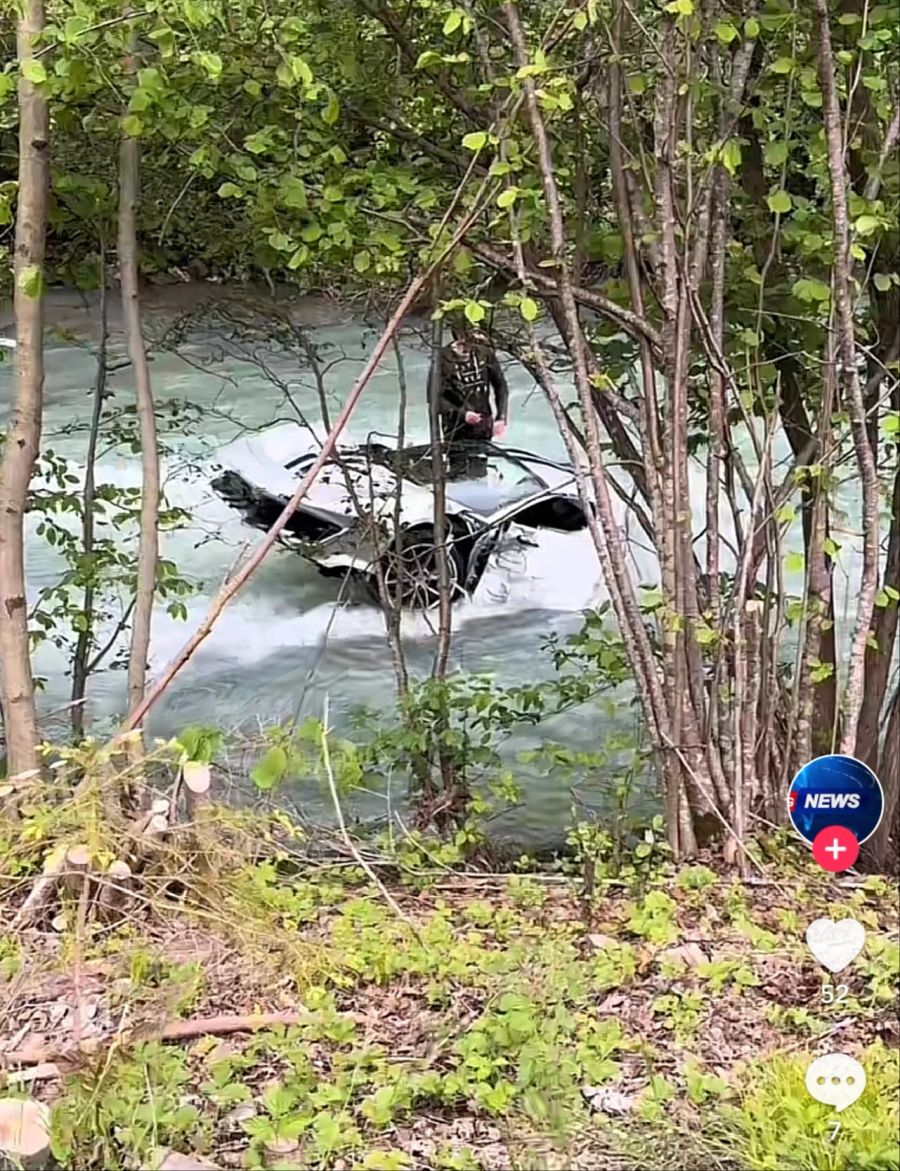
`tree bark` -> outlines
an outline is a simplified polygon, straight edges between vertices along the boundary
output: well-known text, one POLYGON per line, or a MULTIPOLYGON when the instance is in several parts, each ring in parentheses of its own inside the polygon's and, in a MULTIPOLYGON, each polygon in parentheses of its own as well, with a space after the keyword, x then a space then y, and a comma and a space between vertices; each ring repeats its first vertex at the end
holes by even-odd
POLYGON ((833 272, 838 347, 846 396, 845 405, 851 421, 854 444, 862 488, 863 564, 845 693, 841 753, 856 753, 859 722, 865 694, 866 654, 872 624, 879 569, 878 485, 875 458, 867 433, 864 398, 858 368, 851 291, 850 231, 842 129, 829 24, 828 0, 815 0, 819 39, 819 69, 828 164, 831 182, 835 256, 833 272))
MULTIPOLYGON (((583 345, 576 344, 572 355, 576 382, 585 429, 586 446, 600 523, 595 535, 599 537, 597 550, 606 583, 636 677, 642 705, 654 747, 664 755, 670 750, 669 713, 647 632, 642 620, 633 583, 630 578, 612 508, 606 471, 601 449, 598 422, 592 399, 588 370, 583 345)), ((526 77, 523 81, 526 108, 536 148, 543 189, 549 213, 552 251, 559 295, 569 336, 577 342, 582 336, 567 254, 563 215, 549 142, 532 80, 526 77)), ((518 6, 507 0, 503 9, 520 69, 529 62, 518 6)), ((678 843, 686 854, 693 852, 694 842, 682 840, 678 843)))
MULTIPOLYGON (((7 773, 11 778, 38 768, 39 735, 33 678, 30 664, 24 554, 24 520, 28 490, 40 444, 44 376, 43 353, 43 309, 41 283, 45 249, 49 177, 49 118, 47 98, 22 75, 19 81, 19 159, 14 268, 14 310, 17 339, 15 355, 15 400, 0 467, 0 695, 7 748, 7 773)), ((32 58, 34 41, 44 27, 44 0, 26 0, 16 31, 19 63, 32 58)))
MULTIPOLYGON (((140 185, 140 148, 138 140, 123 131, 120 145, 119 184, 118 250, 122 304, 129 357, 134 371, 141 448, 142 489, 136 589, 127 680, 129 714, 136 709, 144 697, 158 559, 158 536, 160 489, 160 476, 154 402, 145 345, 143 341, 138 279, 138 253, 136 217, 140 185)), ((133 73, 135 66, 133 55, 125 61, 125 74, 133 73)))
MULTIPOLYGON (((96 465, 103 405, 105 401, 108 370, 107 356, 108 330, 106 255, 105 241, 101 231, 100 246, 100 335, 97 352, 97 365, 90 427, 85 464, 85 477, 82 495, 82 553, 88 564, 93 556, 95 544, 95 519, 96 465)), ((85 585, 82 598, 82 612, 86 620, 84 627, 79 633, 72 661, 71 724, 73 738, 76 743, 82 740, 84 732, 84 702, 89 671, 89 658, 94 639, 95 588, 91 568, 89 577, 85 585)))

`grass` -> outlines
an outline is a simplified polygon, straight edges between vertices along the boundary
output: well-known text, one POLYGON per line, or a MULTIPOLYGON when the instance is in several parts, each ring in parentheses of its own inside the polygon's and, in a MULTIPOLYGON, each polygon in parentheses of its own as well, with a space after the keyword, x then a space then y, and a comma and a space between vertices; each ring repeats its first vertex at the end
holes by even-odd
POLYGON ((706 1167, 732 1171, 890 1171, 898 1166, 898 888, 877 879, 852 892, 809 868, 772 886, 744 886, 700 866, 644 877, 642 886, 605 888, 586 906, 573 881, 542 873, 489 877, 447 875, 390 887, 404 919, 356 871, 323 866, 305 875, 286 875, 272 862, 226 867, 201 897, 162 901, 116 928, 94 925, 76 939, 71 913, 60 931, 0 938, 0 1046, 70 1035, 76 1009, 82 1016, 83 1049, 54 1079, 36 1082, 31 1091, 52 1105, 55 1156, 62 1166, 115 1171, 153 1165, 160 1148, 206 1156, 222 1167, 373 1171, 398 1169, 601 1168, 605 1171, 706 1167), (870 935, 863 955, 840 979, 848 989, 841 1002, 823 1003, 822 985, 831 982, 806 953, 802 907, 864 918, 870 935), (866 1065, 869 1085, 860 1101, 841 1115, 837 1139, 830 1138, 832 1113, 808 1098, 803 1077, 811 1056, 831 1049, 850 1052, 866 1065), (294 1025, 175 1043, 151 1037, 160 1022, 217 1014, 298 1010, 305 1016, 294 1025), (116 1040, 125 1019, 151 1038, 127 1046, 116 1040))

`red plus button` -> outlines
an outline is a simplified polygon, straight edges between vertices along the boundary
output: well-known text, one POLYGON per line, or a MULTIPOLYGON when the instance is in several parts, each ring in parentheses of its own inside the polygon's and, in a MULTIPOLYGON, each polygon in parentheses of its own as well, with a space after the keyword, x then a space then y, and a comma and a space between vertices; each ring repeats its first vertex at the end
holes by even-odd
POLYGON ((821 830, 816 836, 812 844, 813 859, 823 868, 831 872, 840 872, 853 866, 859 854, 859 845, 856 837, 850 830, 841 826, 832 826, 821 830))

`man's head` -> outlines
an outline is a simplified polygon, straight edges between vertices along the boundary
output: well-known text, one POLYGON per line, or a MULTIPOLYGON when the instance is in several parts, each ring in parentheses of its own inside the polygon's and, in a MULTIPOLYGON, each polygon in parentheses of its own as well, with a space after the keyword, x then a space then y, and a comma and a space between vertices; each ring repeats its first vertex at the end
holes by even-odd
POLYGON ((471 330, 464 324, 459 322, 451 323, 452 347, 456 352, 462 354, 468 352, 472 347, 474 343, 471 330))
POLYGON ((465 354, 471 352, 476 346, 489 344, 487 336, 480 330, 473 328, 467 323, 451 323, 452 347, 458 354, 465 354))

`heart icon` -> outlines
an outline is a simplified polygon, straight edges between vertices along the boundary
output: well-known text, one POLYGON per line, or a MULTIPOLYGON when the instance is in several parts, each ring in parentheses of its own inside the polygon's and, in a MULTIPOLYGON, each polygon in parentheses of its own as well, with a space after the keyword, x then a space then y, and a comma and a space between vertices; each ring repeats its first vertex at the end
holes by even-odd
POLYGON ((865 931, 861 923, 851 918, 835 921, 825 918, 814 921, 808 928, 806 934, 806 941, 815 959, 823 966, 833 973, 839 972, 848 966, 862 950, 865 940, 865 931))

